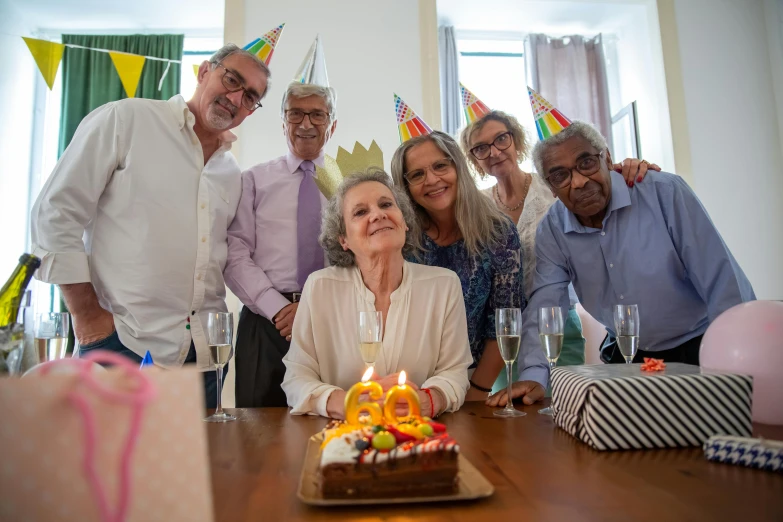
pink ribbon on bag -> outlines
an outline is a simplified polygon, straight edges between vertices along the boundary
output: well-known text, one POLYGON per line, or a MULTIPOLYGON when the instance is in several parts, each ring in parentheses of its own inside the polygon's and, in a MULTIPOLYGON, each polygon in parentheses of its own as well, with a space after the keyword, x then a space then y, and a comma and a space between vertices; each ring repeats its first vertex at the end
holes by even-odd
POLYGON ((83 466, 86 475, 96 497, 101 517, 104 522, 122 522, 126 519, 131 493, 131 463, 137 440, 141 427, 142 414, 145 406, 156 397, 157 391, 148 376, 139 370, 129 359, 114 353, 99 350, 78 358, 56 360, 44 363, 40 367, 41 375, 47 375, 53 367, 73 366, 77 369, 81 383, 105 400, 133 407, 130 430, 121 455, 120 482, 117 508, 115 512, 111 510, 104 487, 95 468, 95 452, 98 438, 95 423, 95 416, 85 396, 75 391, 69 392, 68 397, 81 414, 85 429, 85 451, 83 466), (120 368, 135 381, 135 385, 130 391, 119 391, 108 387, 97 380, 91 369, 91 362, 110 364, 120 368))

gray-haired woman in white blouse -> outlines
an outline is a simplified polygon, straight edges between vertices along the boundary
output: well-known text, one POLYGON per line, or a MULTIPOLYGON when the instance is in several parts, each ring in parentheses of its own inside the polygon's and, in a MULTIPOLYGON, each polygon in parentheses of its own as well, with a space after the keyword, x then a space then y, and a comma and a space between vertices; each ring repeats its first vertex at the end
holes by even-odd
POLYGON ((417 386, 423 415, 433 417, 445 411, 456 411, 462 404, 469 386, 467 370, 472 361, 468 342, 466 316, 460 283, 456 274, 446 269, 409 263, 404 260, 404 254, 416 250, 419 236, 413 211, 406 195, 395 188, 390 177, 378 168, 346 178, 324 210, 320 240, 333 266, 312 274, 306 282, 293 328, 291 346, 284 360, 286 372, 282 386, 294 414, 314 414, 343 419, 345 392, 362 378, 365 368, 358 345, 358 311, 381 311, 384 319, 384 343, 375 363, 376 378, 385 391, 397 383, 398 373, 405 369, 409 384, 417 386))

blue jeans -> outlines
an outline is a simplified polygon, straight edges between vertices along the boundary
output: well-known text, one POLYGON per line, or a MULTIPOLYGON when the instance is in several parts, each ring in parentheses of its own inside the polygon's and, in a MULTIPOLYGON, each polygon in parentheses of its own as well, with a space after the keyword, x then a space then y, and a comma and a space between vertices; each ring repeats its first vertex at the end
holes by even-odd
MULTIPOLYGON (((141 365, 143 358, 122 344, 116 331, 109 336, 103 339, 86 345, 80 346, 79 353, 81 355, 94 350, 105 350, 113 352, 123 356, 141 365)), ((217 400, 217 377, 215 371, 207 371, 203 373, 203 378, 206 408, 212 409, 216 408, 217 400)), ((194 345, 191 341, 191 345, 184 364, 191 364, 196 362, 196 354, 194 345)), ((228 370, 228 363, 224 368, 224 377, 228 370)))

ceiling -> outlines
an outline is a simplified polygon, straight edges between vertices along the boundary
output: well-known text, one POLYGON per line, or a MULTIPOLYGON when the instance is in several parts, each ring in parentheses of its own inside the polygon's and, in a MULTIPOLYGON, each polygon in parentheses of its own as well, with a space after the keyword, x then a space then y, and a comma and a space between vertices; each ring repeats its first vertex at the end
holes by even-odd
POLYGON ((559 36, 571 34, 593 35, 600 32, 611 33, 626 24, 633 24, 645 11, 652 0, 494 0, 490 2, 478 2, 474 0, 437 0, 439 25, 452 25, 461 32, 490 33, 507 33, 508 37, 533 32, 559 36))
POLYGON ((222 35, 224 22, 224 0, 26 0, 3 0, 3 4, 17 11, 21 18, 31 27, 42 33, 77 31, 81 33, 129 31, 140 32, 184 32, 189 36, 209 36, 222 35))

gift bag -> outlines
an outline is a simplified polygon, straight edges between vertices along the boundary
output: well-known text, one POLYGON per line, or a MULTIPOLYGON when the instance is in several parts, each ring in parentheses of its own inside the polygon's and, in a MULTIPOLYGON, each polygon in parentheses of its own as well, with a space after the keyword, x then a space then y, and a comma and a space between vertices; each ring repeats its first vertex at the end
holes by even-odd
POLYGON ((214 520, 203 406, 202 377, 196 370, 143 372, 125 358, 104 352, 91 354, 84 358, 53 361, 34 375, 20 379, 0 379, 0 520, 38 521, 69 520, 104 522, 127 522, 170 521, 208 522, 214 520), (106 371, 89 360, 114 364, 106 371))

